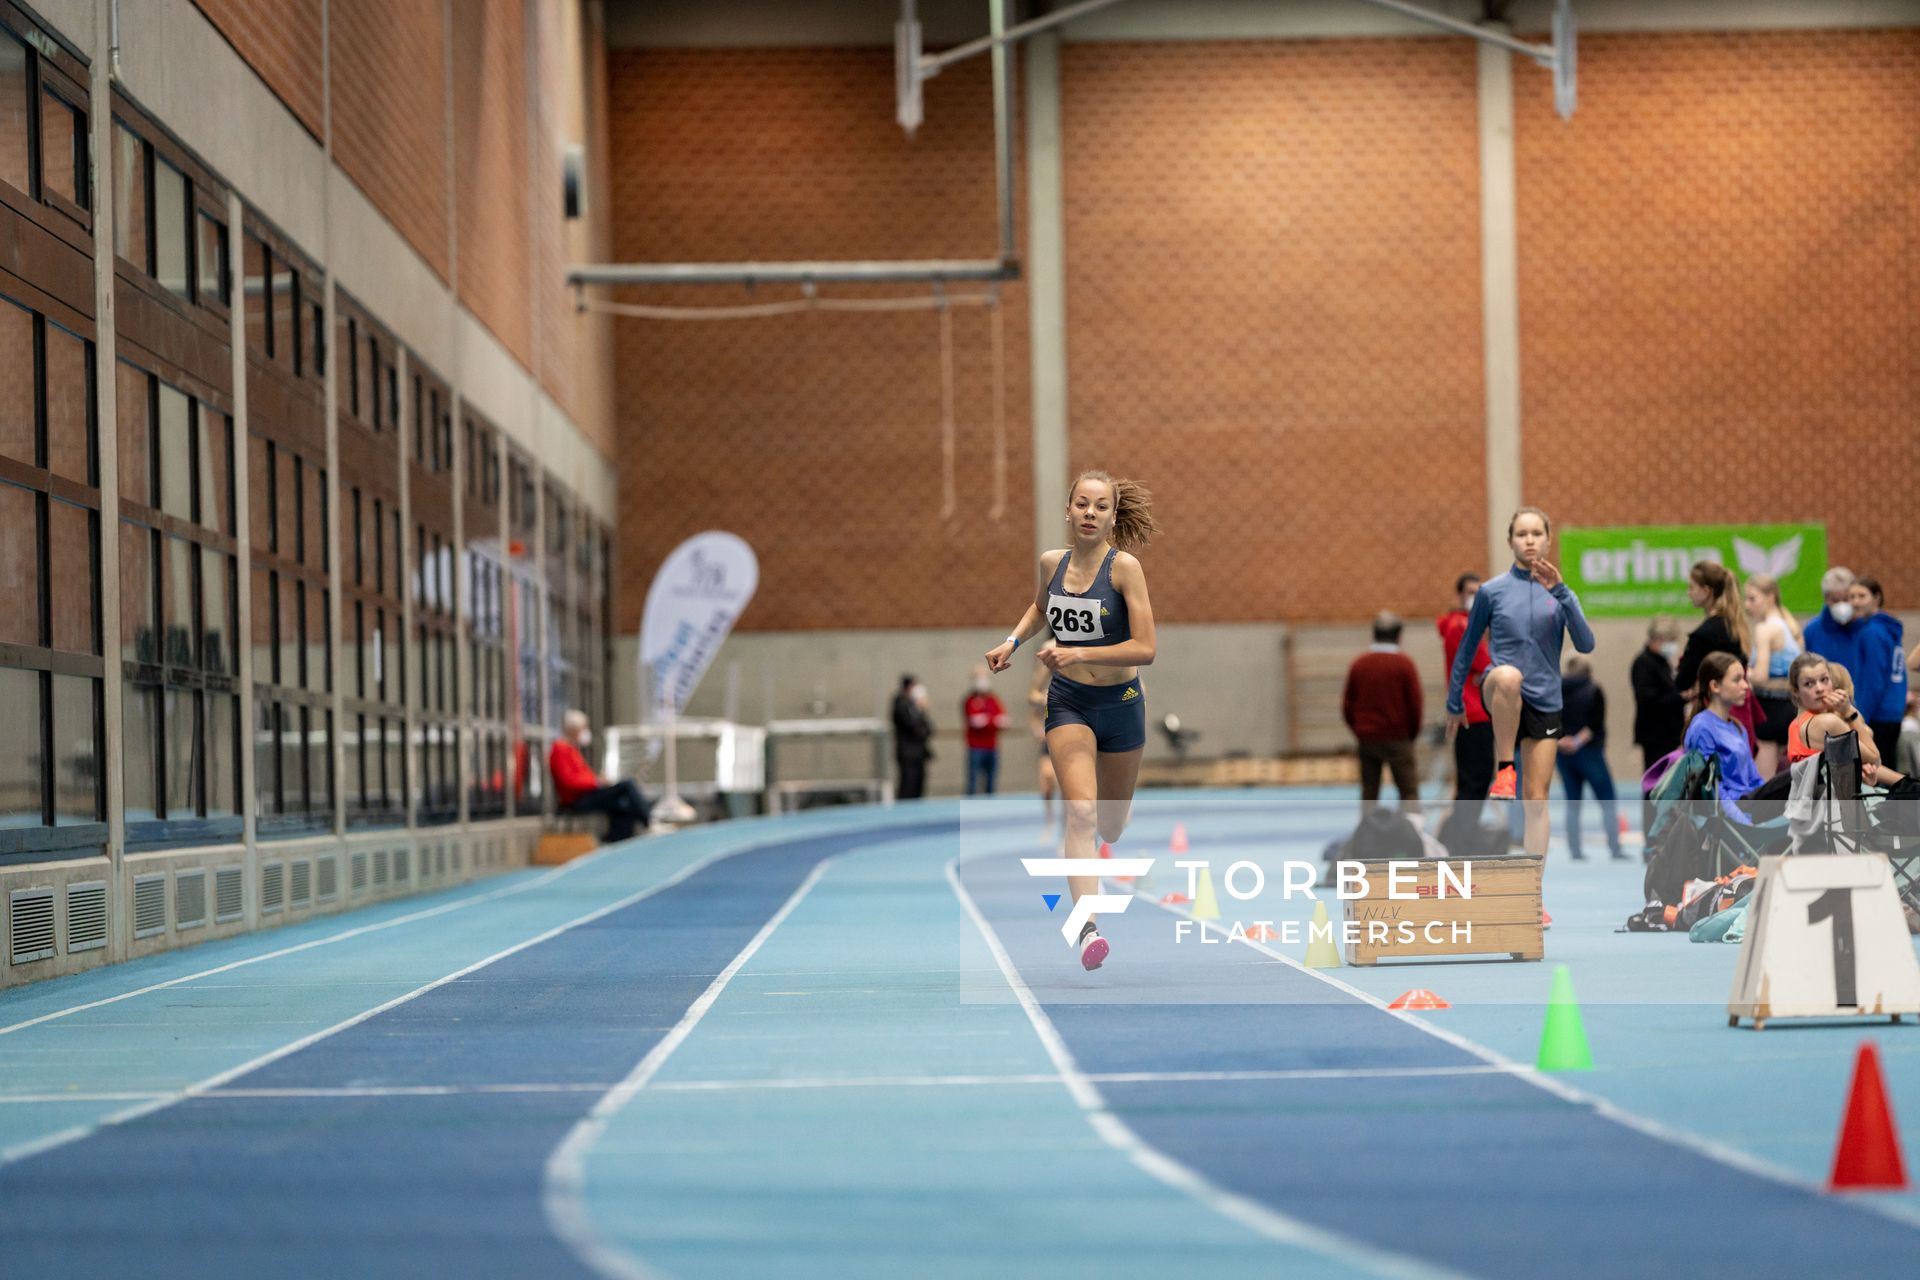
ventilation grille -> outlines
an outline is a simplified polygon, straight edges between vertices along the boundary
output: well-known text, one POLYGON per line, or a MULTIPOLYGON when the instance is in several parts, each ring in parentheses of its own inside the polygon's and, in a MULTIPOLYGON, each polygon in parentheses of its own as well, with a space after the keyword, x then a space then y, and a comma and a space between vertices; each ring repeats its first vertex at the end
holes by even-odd
POLYGON ((373 883, 378 886, 387 884, 389 877, 389 853, 385 850, 376 850, 373 855, 373 883))
POLYGON ((215 900, 216 922, 223 923, 240 919, 244 913, 243 886, 243 869, 238 866, 216 868, 215 874, 215 900))
POLYGON ((175 876, 175 902, 176 930, 204 926, 207 922, 207 888, 206 871, 202 869, 177 872, 175 876))
POLYGON ((134 938, 139 939, 163 933, 166 927, 166 890, 167 876, 163 873, 136 876, 133 885, 133 904, 134 938))
POLYGON ((457 874, 462 871, 463 861, 463 853, 457 845, 453 850, 452 855, 452 863, 454 872, 457 874))
POLYGON ((338 855, 331 855, 318 859, 317 890, 318 901, 331 901, 338 897, 338 855))
POLYGON ((296 860, 291 865, 291 883, 290 906, 298 908, 309 906, 312 899, 312 863, 308 860, 296 860))
POLYGON ((444 876, 447 871, 447 862, 446 847, 442 845, 435 848, 435 875, 444 876))
POLYGON ((262 864, 260 883, 260 904, 262 914, 279 913, 285 904, 285 865, 282 861, 262 864))
POLYGON ((368 854, 362 850, 351 855, 351 865, 350 888, 352 892, 360 892, 366 888, 368 876, 368 854))
POLYGON ((67 926, 67 950, 68 954, 105 947, 107 939, 107 887, 104 881, 68 884, 66 891, 67 926))
POLYGON ((394 878, 396 882, 405 883, 410 877, 410 868, 411 862, 410 851, 404 847, 395 851, 394 856, 394 878))
POLYGON ((16 966, 54 956, 54 895, 52 889, 16 890, 11 895, 10 946, 10 962, 16 966))

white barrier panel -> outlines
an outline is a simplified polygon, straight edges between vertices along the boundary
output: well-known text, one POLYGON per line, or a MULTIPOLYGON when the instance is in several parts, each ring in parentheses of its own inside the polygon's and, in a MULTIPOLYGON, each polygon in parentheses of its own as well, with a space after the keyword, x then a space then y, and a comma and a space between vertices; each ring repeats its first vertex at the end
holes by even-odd
POLYGON ((1751 1017, 1757 1030, 1773 1018, 1920 1014, 1920 972, 1886 857, 1875 854, 1770 856, 1761 860, 1728 1008, 1730 1026, 1751 1017))

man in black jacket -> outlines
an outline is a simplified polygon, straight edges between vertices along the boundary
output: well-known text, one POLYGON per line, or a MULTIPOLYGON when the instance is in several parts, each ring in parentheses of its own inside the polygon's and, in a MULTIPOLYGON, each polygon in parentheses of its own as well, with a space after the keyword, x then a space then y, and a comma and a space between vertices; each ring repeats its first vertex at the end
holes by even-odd
MULTIPOLYGON (((1649 627, 1647 646, 1636 656, 1631 668, 1631 680, 1636 706, 1634 741, 1641 749, 1643 771, 1681 745, 1685 727, 1685 702, 1676 683, 1674 663, 1679 653, 1679 630, 1670 618, 1656 617, 1649 627)), ((1651 804, 1643 801, 1643 833, 1651 822, 1651 804)))
POLYGON ((895 739, 895 752, 899 775, 896 797, 901 800, 920 798, 924 795, 926 762, 933 757, 930 745, 933 729, 925 708, 928 700, 926 689, 913 675, 903 675, 900 687, 892 704, 892 721, 895 739))

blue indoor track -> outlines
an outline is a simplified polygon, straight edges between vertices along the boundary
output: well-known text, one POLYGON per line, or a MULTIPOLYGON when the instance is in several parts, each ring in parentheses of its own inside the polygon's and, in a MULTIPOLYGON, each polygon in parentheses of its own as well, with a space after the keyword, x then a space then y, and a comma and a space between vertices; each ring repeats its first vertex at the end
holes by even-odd
POLYGON ((1035 797, 836 810, 719 825, 620 846, 590 858, 48 982, 0 995, 0 1275, 478 1276, 1169 1276, 1240 1267, 1278 1276, 1607 1277, 1706 1271, 1745 1276, 1912 1277, 1920 1263, 1920 1193, 1830 1196, 1824 1183, 1857 1044, 1877 1041, 1909 1159, 1920 1155, 1920 1029, 1849 1024, 1730 1030, 1724 1012, 1737 947, 1613 932, 1638 899, 1640 864, 1549 860, 1547 961, 1571 967, 1598 1069, 1546 1077, 1531 1070, 1551 974, 1547 964, 1469 963, 1307 971, 1293 946, 1175 938, 1179 917, 1156 898, 1184 881, 1166 851, 1176 822, 1216 873, 1241 857, 1274 868, 1258 904, 1220 900, 1227 919, 1306 920, 1311 900, 1280 901, 1278 861, 1312 857, 1357 816, 1350 793, 1147 792, 1118 854, 1158 857, 1152 886, 1101 924, 1115 951, 1102 971, 1083 973, 1042 896, 1065 886, 1026 877, 1018 858, 1046 855, 1035 797), (1416 1018, 1383 1007, 1407 987, 1431 987, 1455 1007, 1416 1018))

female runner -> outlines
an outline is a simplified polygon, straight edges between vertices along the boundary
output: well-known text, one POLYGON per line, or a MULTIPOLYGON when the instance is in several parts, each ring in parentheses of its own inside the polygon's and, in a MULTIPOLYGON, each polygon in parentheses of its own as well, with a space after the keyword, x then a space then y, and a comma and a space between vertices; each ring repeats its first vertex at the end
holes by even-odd
MULTIPOLYGON (((1578 653, 1592 653, 1596 642, 1575 595, 1546 556, 1551 536, 1550 520, 1536 507, 1521 507, 1509 521, 1508 540, 1516 561, 1511 571, 1485 583, 1476 596, 1451 674, 1447 702, 1449 742, 1465 723, 1464 691, 1473 655, 1483 634, 1487 635, 1491 662, 1482 679, 1482 696, 1493 722, 1497 770, 1488 798, 1514 798, 1516 790, 1514 762, 1517 747, 1523 749, 1525 850, 1544 856, 1551 831, 1547 802, 1563 727, 1560 658, 1563 639, 1570 635, 1578 653)), ((1543 924, 1551 923, 1543 910, 1543 924)))
MULTIPOLYGON (((1100 841, 1118 841, 1127 823, 1146 734, 1144 697, 1137 669, 1155 660, 1155 628, 1143 569, 1130 550, 1144 546, 1158 529, 1151 513, 1151 495, 1144 486, 1097 471, 1082 472, 1070 489, 1067 514, 1072 546, 1041 556, 1038 592, 1013 632, 985 656, 992 671, 1006 671, 1017 646, 1046 626, 1055 637, 1036 657, 1052 674, 1047 696, 1046 744, 1064 800, 1066 857, 1097 859, 1100 841)), ((1108 956, 1109 945, 1090 918, 1077 941, 1083 967, 1096 970, 1108 956)), ((1069 880, 1073 901, 1098 890, 1098 871, 1069 880)))

